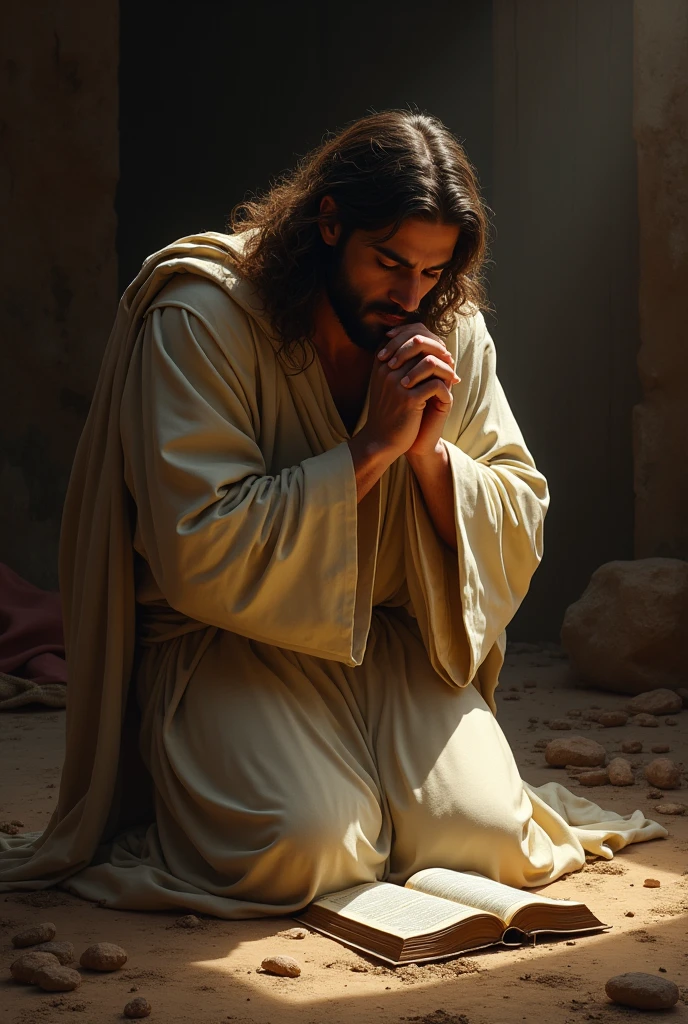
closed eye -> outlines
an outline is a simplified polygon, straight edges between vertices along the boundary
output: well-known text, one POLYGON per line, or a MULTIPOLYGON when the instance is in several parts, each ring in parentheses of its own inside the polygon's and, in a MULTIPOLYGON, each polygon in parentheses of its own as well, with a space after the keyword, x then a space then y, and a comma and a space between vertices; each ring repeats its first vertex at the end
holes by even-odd
MULTIPOLYGON (((383 269, 392 271, 399 268, 400 264, 390 263, 392 264, 385 263, 378 258, 377 261, 378 265, 383 269)), ((441 270, 435 271, 427 270, 423 272, 425 276, 435 281, 440 278, 442 272, 441 270)))

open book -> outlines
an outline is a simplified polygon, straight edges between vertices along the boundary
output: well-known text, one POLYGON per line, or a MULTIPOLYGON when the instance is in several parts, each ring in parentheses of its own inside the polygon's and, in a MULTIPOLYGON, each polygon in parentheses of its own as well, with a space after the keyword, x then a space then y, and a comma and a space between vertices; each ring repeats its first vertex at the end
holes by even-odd
POLYGON ((319 932, 395 965, 437 959, 495 945, 518 946, 542 933, 567 934, 596 931, 611 927, 598 920, 584 903, 550 898, 493 881, 475 872, 459 872, 446 869, 426 869, 413 875, 404 886, 381 882, 367 883, 321 897, 297 915, 298 919, 319 932))

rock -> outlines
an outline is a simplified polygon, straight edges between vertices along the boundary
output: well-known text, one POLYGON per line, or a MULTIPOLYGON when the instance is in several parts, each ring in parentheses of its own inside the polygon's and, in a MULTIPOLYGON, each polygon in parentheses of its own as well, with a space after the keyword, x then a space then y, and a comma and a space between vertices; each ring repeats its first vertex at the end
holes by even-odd
POLYGON ((75 958, 73 944, 66 941, 51 941, 40 944, 34 948, 36 952, 44 952, 49 953, 55 956, 61 965, 67 965, 73 962, 75 958))
POLYGON ((538 717, 529 717, 528 722, 531 724, 536 724, 540 721, 538 717))
POLYGON ((600 768, 601 769, 590 770, 581 772, 575 776, 580 784, 585 786, 592 787, 608 784, 609 780, 608 774, 606 769, 600 768))
POLYGON ((92 945, 83 952, 80 958, 80 965, 91 970, 104 971, 115 971, 122 967, 128 958, 126 951, 120 946, 106 942, 100 942, 92 945))
POLYGON ((624 916, 627 917, 631 918, 635 916, 633 911, 627 910, 629 911, 624 912, 624 916))
MULTIPOLYGON (((534 681, 525 681, 523 685, 525 689, 533 689, 537 688, 537 683, 534 681)), ((688 705, 688 690, 685 691, 687 695, 686 702, 688 705)))
POLYGON ((688 688, 678 687, 675 692, 681 697, 684 707, 688 707, 688 688))
POLYGON ((288 956, 279 955, 265 958, 261 965, 264 970, 270 973, 286 977, 298 977, 301 973, 301 968, 297 961, 288 956))
POLYGON ((25 929, 16 934, 12 939, 12 943, 15 948, 23 948, 36 945, 53 939, 56 933, 56 926, 50 922, 46 922, 25 929))
POLYGON ((136 997, 128 1002, 123 1009, 124 1016, 128 1018, 141 1018, 149 1016, 152 1008, 148 1000, 142 997, 136 997))
POLYGON ((672 690, 660 688, 639 694, 627 705, 627 709, 631 714, 646 713, 657 715, 671 715, 681 710, 683 705, 681 697, 672 690))
POLYGON ((669 802, 665 802, 656 806, 655 809, 658 813, 669 815, 683 815, 688 809, 688 805, 680 803, 669 802))
POLYGON ((678 720, 674 717, 667 717, 663 720, 667 726, 674 726, 678 725, 678 720))
POLYGON ((44 967, 51 966, 60 966, 59 962, 56 957, 49 953, 45 952, 40 952, 32 951, 22 955, 11 964, 10 968, 10 972, 14 980, 21 983, 29 984, 33 984, 36 971, 44 967))
POLYGON ((629 716, 625 711, 605 711, 600 714, 597 720, 599 724, 606 728, 623 726, 627 723, 629 716))
POLYGON ((584 720, 592 722, 599 722, 600 716, 605 712, 601 709, 593 708, 583 713, 584 720))
POLYGON ((572 718, 582 718, 582 711, 577 709, 572 709, 566 712, 567 717, 572 718))
POLYGON ((557 731, 566 731, 571 729, 571 723, 563 719, 555 719, 549 721, 549 729, 557 731))
POLYGON ((617 757, 610 761, 607 769, 610 783, 615 786, 624 786, 633 785, 635 781, 631 764, 625 758, 617 757))
POLYGON ((20 826, 11 821, 2 821, 0 824, 0 832, 11 836, 16 835, 20 832, 20 826))
POLYGON ((42 990, 53 992, 57 991, 62 992, 71 991, 79 987, 81 983, 81 976, 77 970, 57 964, 58 965, 48 965, 35 971, 34 981, 42 990))
POLYGON ((502 699, 508 701, 516 701, 520 699, 520 695, 517 693, 505 693, 502 695, 502 699))
POLYGON ((670 751, 670 746, 667 744, 656 744, 651 747, 651 752, 656 753, 666 753, 670 751))
POLYGON ((615 1003, 639 1009, 666 1009, 675 1005, 679 997, 679 991, 677 985, 667 979, 661 979, 654 975, 641 972, 629 972, 610 978, 606 983, 605 990, 608 997, 615 1003))
POLYGON ((195 929, 203 927, 203 923, 196 915, 190 914, 179 917, 175 921, 175 926, 180 928, 189 929, 195 929))
POLYGON ((299 927, 289 928, 278 933, 278 937, 282 937, 297 940, 303 939, 307 937, 309 933, 307 929, 299 927))
POLYGON ((571 737, 552 739, 545 748, 545 759, 550 766, 563 767, 567 765, 579 766, 596 767, 603 765, 606 759, 606 751, 602 745, 591 739, 580 736, 571 736, 571 737))
POLYGON ((641 741, 635 740, 627 740, 621 743, 621 749, 623 753, 640 753, 643 749, 643 745, 641 741))
POLYGON ((652 799, 658 799, 663 798, 664 795, 661 790, 651 789, 648 792, 648 796, 652 799))
POLYGON ((647 780, 650 784, 660 789, 675 789, 680 788, 681 780, 681 771, 680 766, 670 759, 666 758, 657 758, 648 764, 645 768, 644 773, 647 780))
POLYGON ((661 882, 659 880, 651 878, 646 878, 643 883, 643 887, 653 888, 657 888, 661 886, 661 882))
POLYGON ((550 741, 544 738, 543 738, 536 741, 533 746, 534 750, 544 750, 547 746, 550 741))
POLYGON ((688 661, 688 631, 684 628, 688 617, 688 563, 680 559, 648 558, 629 561, 612 561, 598 568, 581 598, 567 609, 561 632, 562 645, 568 654, 576 674, 590 684, 604 689, 633 695, 660 688, 676 689, 685 685, 685 666, 688 661))
POLYGON ((646 713, 640 713, 630 717, 628 724, 643 727, 647 727, 651 728, 658 727, 659 723, 654 715, 646 713))

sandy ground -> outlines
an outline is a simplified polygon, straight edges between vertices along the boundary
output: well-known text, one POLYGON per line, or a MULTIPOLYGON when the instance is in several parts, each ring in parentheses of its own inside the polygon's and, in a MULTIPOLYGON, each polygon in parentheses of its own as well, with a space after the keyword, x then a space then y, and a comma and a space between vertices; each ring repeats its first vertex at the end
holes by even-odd
MULTIPOLYGON (((663 801, 650 798, 641 774, 633 787, 582 789, 562 771, 547 767, 536 740, 579 733, 582 719, 571 717, 572 733, 549 731, 542 719, 566 718, 570 711, 621 708, 628 698, 577 687, 561 657, 541 650, 510 653, 499 693, 499 720, 515 753, 523 778, 535 786, 554 779, 623 814, 638 808, 667 826, 670 838, 628 847, 610 862, 597 860, 546 888, 547 895, 581 900, 614 929, 608 933, 462 957, 444 963, 389 969, 315 933, 300 941, 277 935, 293 922, 283 919, 231 923, 207 918, 196 931, 175 926, 176 914, 125 913, 98 908, 59 891, 0 896, 0 1024, 27 1024, 71 1020, 94 1024, 123 1020, 122 1007, 135 994, 147 997, 153 1008, 150 1021, 255 1024, 363 1024, 371 1021, 428 1024, 495 1024, 534 1021, 578 1024, 583 1021, 617 1022, 637 1017, 688 1020, 688 817, 664 817, 654 809, 663 801), (65 995, 49 994, 10 981, 7 969, 14 955, 9 939, 18 928, 48 920, 57 925, 57 939, 73 941, 78 954, 95 940, 122 944, 130 957, 123 969, 113 974, 85 974, 79 990, 65 995), (676 981, 683 996, 674 1010, 644 1013, 611 1005, 603 990, 607 977, 629 970, 645 970, 676 981), (277 953, 292 955, 303 965, 299 979, 279 978, 260 972, 262 958, 277 953), (647 876, 661 880, 660 888, 642 887, 647 876)), ((63 745, 64 713, 34 709, 0 717, 0 820, 18 818, 32 831, 45 825, 56 799, 63 745)), ((644 753, 628 758, 640 768, 654 757, 649 747, 668 742, 671 758, 688 763, 688 711, 682 712, 675 726, 602 728, 592 723, 583 734, 602 742, 612 757, 626 738, 643 740, 644 753)), ((681 791, 666 792, 663 800, 688 802, 685 780, 681 791)))

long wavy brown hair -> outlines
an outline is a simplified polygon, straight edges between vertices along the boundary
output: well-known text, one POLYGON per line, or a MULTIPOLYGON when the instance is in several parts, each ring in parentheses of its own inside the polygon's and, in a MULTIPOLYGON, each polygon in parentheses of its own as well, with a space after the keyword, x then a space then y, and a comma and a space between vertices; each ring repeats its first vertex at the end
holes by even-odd
POLYGON ((280 343, 280 352, 293 364, 296 351, 307 354, 316 305, 324 287, 327 264, 326 246, 319 231, 321 199, 330 195, 336 204, 336 219, 342 224, 341 245, 354 230, 375 231, 388 229, 384 237, 388 240, 408 216, 461 227, 452 260, 418 308, 423 322, 434 333, 444 337, 454 328, 457 316, 468 315, 487 305, 481 273, 486 258, 488 222, 476 175, 460 143, 440 121, 428 115, 401 110, 389 110, 359 119, 309 153, 263 195, 240 204, 233 210, 228 229, 236 233, 250 230, 242 254, 235 259, 238 271, 253 283, 280 343))

